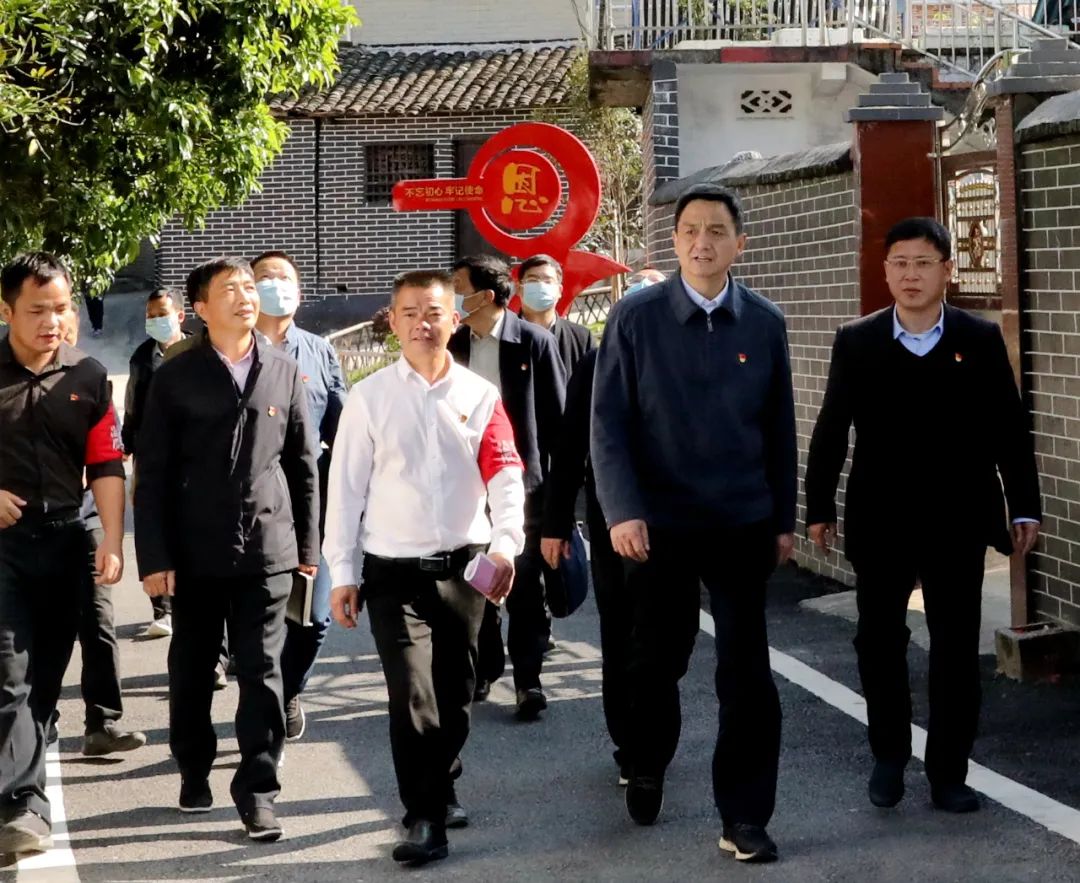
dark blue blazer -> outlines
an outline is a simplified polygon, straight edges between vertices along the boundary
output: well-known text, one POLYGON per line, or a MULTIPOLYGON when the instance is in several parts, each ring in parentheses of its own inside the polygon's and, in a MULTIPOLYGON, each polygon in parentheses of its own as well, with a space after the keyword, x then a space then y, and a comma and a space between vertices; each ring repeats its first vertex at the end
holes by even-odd
MULTIPOLYGON (((500 332, 499 361, 502 400, 514 432, 516 445, 525 466, 524 483, 528 494, 541 488, 547 476, 551 457, 557 443, 565 400, 566 376, 555 338, 546 330, 523 320, 507 309, 500 332)), ((471 330, 463 324, 449 341, 449 350, 456 361, 468 367, 471 348, 471 330)))

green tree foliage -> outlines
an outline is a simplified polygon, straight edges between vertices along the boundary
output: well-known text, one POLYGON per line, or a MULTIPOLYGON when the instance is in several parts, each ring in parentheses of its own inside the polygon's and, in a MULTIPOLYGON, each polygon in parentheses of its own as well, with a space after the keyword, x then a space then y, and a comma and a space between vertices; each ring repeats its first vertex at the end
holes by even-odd
POLYGON ((536 117, 542 121, 560 125, 577 135, 589 148, 600 170, 602 190, 601 206, 597 221, 581 245, 585 249, 604 253, 624 262, 629 251, 643 245, 643 166, 641 144, 641 119, 631 108, 594 107, 589 100, 587 56, 583 53, 574 63, 569 73, 571 85, 566 106, 539 111, 536 117))
POLYGON ((213 208, 239 204, 258 187, 259 176, 283 146, 288 127, 271 116, 267 96, 329 86, 337 70, 337 42, 356 15, 345 0, 0 0, 0 259, 27 248, 43 248, 67 257, 77 277, 96 291, 104 290, 115 272, 135 258, 141 238, 153 239, 175 214, 191 229, 200 225, 213 208))

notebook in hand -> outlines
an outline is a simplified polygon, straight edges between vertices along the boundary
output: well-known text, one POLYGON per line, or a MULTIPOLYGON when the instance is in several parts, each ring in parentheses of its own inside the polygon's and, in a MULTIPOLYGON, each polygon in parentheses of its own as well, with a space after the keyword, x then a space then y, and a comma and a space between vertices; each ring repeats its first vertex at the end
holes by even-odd
POLYGON ((311 616, 314 591, 314 577, 299 571, 294 571, 292 590, 286 606, 286 618, 304 627, 313 625, 311 616))

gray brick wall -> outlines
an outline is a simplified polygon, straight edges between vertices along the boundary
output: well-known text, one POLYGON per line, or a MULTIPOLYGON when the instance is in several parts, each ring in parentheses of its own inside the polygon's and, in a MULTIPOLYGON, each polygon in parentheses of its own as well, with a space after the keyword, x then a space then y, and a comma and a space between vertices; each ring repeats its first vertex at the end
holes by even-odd
MULTIPOLYGON (((652 85, 643 110, 643 123, 642 140, 644 163, 644 184, 647 197, 651 195, 658 185, 679 178, 679 142, 678 85, 675 65, 671 62, 659 61, 654 64, 652 85)), ((670 206, 653 206, 645 204, 645 235, 647 262, 659 268, 675 260, 670 248, 670 206)))
MULTIPOLYGON (((787 319, 792 364, 799 448, 799 494, 796 559, 799 564, 837 580, 852 585, 855 574, 845 559, 835 551, 825 560, 805 539, 803 480, 809 441, 824 392, 836 327, 859 316, 860 307, 858 279, 859 218, 853 173, 849 173, 772 185, 759 185, 737 188, 744 204, 748 247, 732 271, 744 282, 780 306, 787 319)), ((670 238, 674 205, 654 206, 654 226, 649 241, 649 257, 668 274, 678 269, 670 238)), ((844 468, 837 500, 842 509, 848 466, 844 468)))
POLYGON ((291 134, 282 153, 262 177, 262 192, 251 197, 240 207, 213 212, 203 230, 188 232, 176 221, 164 228, 158 253, 158 276, 162 284, 181 286, 190 269, 203 260, 225 253, 251 256, 267 248, 284 248, 297 258, 307 294, 329 298, 337 295, 366 296, 387 294, 393 276, 404 269, 449 266, 455 258, 456 220, 453 212, 395 212, 390 206, 369 206, 364 203, 365 145, 378 142, 417 142, 434 144, 436 177, 454 177, 456 140, 482 139, 516 123, 533 118, 527 109, 510 113, 484 113, 414 117, 373 116, 336 120, 290 120, 291 134))
POLYGON ((1019 167, 1022 215, 1021 252, 1027 265, 1021 295, 1027 322, 1023 345, 1026 386, 1029 390, 1037 461, 1041 477, 1044 512, 1041 541, 1030 560, 1032 600, 1036 618, 1061 620, 1080 625, 1080 363, 1080 324, 1076 321, 1080 306, 1080 137, 1073 136, 1025 145, 1021 150, 1019 167))

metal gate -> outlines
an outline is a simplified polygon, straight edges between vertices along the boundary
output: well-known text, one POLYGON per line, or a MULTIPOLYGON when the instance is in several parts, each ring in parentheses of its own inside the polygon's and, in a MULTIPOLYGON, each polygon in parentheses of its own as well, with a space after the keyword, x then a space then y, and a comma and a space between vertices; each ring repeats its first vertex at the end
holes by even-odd
POLYGON ((941 203, 943 220, 953 239, 954 271, 948 290, 948 301, 958 307, 977 310, 1001 311, 1001 280, 999 186, 996 167, 996 153, 991 151, 942 156, 940 160, 941 180, 941 203))

